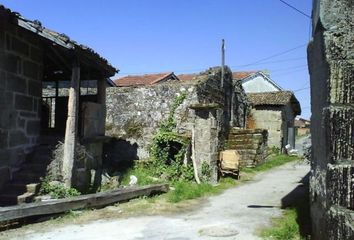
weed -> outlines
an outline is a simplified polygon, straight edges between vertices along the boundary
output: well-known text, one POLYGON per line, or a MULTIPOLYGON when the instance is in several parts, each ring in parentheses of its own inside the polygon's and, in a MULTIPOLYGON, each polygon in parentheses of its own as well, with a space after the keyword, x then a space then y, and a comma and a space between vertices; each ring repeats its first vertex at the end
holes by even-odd
POLYGON ((179 202, 183 200, 198 198, 204 196, 208 194, 214 193, 218 190, 211 185, 206 183, 198 184, 191 182, 178 182, 173 186, 175 189, 174 191, 170 191, 168 195, 168 200, 173 203, 175 203, 179 202))
POLYGON ((71 197, 78 196, 82 193, 73 188, 66 188, 63 183, 59 182, 53 183, 53 178, 49 175, 42 179, 41 178, 41 182, 40 195, 44 195, 48 194, 49 195, 53 198, 57 199, 71 197))
POLYGON ((280 166, 286 163, 297 160, 300 158, 296 156, 291 156, 283 154, 280 155, 278 155, 274 156, 267 160, 263 163, 253 168, 243 168, 242 167, 241 172, 250 173, 254 173, 268 170, 278 166, 280 166))
POLYGON ((302 239, 300 236, 300 231, 299 226, 296 220, 297 218, 297 213, 295 209, 287 209, 284 213, 280 218, 275 218, 273 221, 273 226, 269 228, 262 230, 261 235, 264 239, 275 240, 298 240, 302 239))

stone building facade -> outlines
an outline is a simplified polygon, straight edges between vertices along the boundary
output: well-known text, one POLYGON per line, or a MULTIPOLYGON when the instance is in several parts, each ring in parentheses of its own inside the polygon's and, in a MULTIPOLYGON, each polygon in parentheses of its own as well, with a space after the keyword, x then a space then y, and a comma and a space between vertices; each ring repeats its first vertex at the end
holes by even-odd
POLYGON ((294 122, 295 116, 301 114, 301 108, 298 101, 291 91, 278 91, 276 92, 250 93, 247 94, 253 107, 250 112, 247 122, 247 127, 251 129, 264 129, 268 130, 268 147, 276 147, 283 150, 287 144, 291 144, 294 149, 295 139, 294 122))
POLYGON ((195 145, 197 154, 195 154, 197 161, 203 161, 208 158, 210 162, 216 162, 218 158, 218 152, 223 146, 225 139, 226 133, 232 125, 239 127, 244 127, 245 118, 247 113, 247 101, 245 95, 241 86, 236 86, 232 85, 232 72, 227 68, 225 72, 225 76, 223 86, 221 84, 221 68, 212 68, 194 77, 192 81, 173 81, 161 84, 137 87, 111 88, 107 89, 107 124, 106 133, 117 138, 120 138, 115 149, 119 149, 120 144, 124 145, 128 156, 121 155, 121 151, 117 152, 112 158, 123 161, 127 158, 145 159, 149 157, 149 146, 161 122, 169 115, 172 104, 177 97, 185 93, 186 97, 182 104, 176 110, 175 117, 177 124, 177 132, 191 136, 194 130, 196 140, 195 145))
POLYGON ((308 56, 311 79, 311 93, 312 111, 311 124, 312 146, 312 164, 310 188, 313 239, 354 239, 354 164, 354 44, 354 14, 354 2, 350 0, 315 0, 313 8, 313 38, 308 47, 308 56))
MULTIPOLYGON (((78 142, 86 144, 93 152, 94 157, 101 158, 104 133, 105 105, 105 92, 107 79, 116 73, 116 69, 91 49, 72 40, 65 35, 46 28, 37 20, 32 21, 0 5, 0 205, 18 204, 19 196, 27 195, 27 185, 33 183, 38 184, 43 176, 51 158, 51 150, 58 142, 58 136, 63 140, 65 131, 64 155, 60 172, 70 178, 70 185, 74 186, 71 181, 72 173, 84 170, 74 168, 75 150, 78 142), (49 97, 51 102, 55 101, 55 125, 50 125, 50 115, 46 108, 48 106, 42 92, 42 87, 49 83, 54 83, 54 96, 49 97), (96 95, 86 96, 80 95, 79 87, 82 80, 96 80, 96 95), (59 84, 69 82, 69 96, 59 96, 59 84)), ((92 170, 85 166, 85 172, 92 170)), ((31 192, 31 197, 36 193, 31 192)))
POLYGON ((25 155, 29 153, 37 143, 40 133, 41 86, 41 80, 43 73, 43 54, 39 39, 29 32, 20 31, 19 28, 6 24, 8 20, 6 15, 0 14, 0 112, 0 186, 10 178, 10 172, 15 169, 21 162, 25 160, 25 155))

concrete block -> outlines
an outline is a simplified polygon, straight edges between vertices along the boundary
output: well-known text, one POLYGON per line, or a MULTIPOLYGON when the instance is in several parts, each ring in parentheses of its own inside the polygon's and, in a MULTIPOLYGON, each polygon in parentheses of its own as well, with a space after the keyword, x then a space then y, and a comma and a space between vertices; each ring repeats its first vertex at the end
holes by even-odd
POLYGON ((335 61, 330 64, 330 70, 331 74, 330 79, 330 93, 329 97, 332 104, 354 104, 354 84, 352 84, 354 77, 354 60, 350 61, 335 61))
POLYGON ((0 189, 2 188, 3 184, 10 180, 10 172, 8 167, 0 167, 0 189))
POLYGON ((32 136, 34 135, 36 136, 40 134, 40 121, 38 120, 28 120, 26 126, 27 124, 26 128, 27 134, 32 136))
POLYGON ((5 109, 1 111, 0 118, 0 128, 8 129, 12 129, 16 128, 16 126, 17 120, 16 122, 17 116, 18 116, 17 111, 5 109))
POLYGON ((41 97, 42 95, 42 85, 40 81, 28 80, 28 95, 30 95, 36 97, 41 97))
POLYGON ((27 56, 29 55, 29 45, 25 42, 15 37, 12 37, 11 40, 11 50, 12 50, 20 54, 27 56))
POLYGON ((18 56, 6 53, 1 53, 0 51, 0 68, 6 71, 13 73, 17 73, 19 68, 20 60, 20 59, 18 56))
MULTIPOLYGON (((6 73, 5 71, 1 71, 0 69, 0 89, 6 89, 6 73)), ((2 61, 1 58, 0 61, 2 61)))
POLYGON ((24 75, 33 79, 37 80, 39 79, 39 75, 40 69, 39 65, 33 62, 29 61, 24 61, 23 64, 23 73, 24 75))
POLYGON ((354 107, 331 107, 324 110, 324 121, 328 122, 327 137, 326 142, 329 147, 329 151, 331 152, 330 158, 332 162, 339 162, 342 160, 354 160, 354 120, 354 107))
POLYGON ((19 146, 30 143, 24 132, 15 130, 9 133, 9 146, 12 147, 13 147, 19 146))
POLYGON ((8 131, 4 129, 1 129, 0 127, 0 149, 7 149, 8 147, 8 131))
POLYGON ((16 94, 15 97, 15 108, 18 110, 23 110, 32 111, 33 107, 33 99, 32 97, 18 94, 16 94))
POLYGON ((10 91, 22 93, 27 93, 27 83, 26 79, 16 76, 18 75, 10 74, 11 73, 7 74, 7 78, 6 79, 7 83, 6 87, 7 91, 10 91))

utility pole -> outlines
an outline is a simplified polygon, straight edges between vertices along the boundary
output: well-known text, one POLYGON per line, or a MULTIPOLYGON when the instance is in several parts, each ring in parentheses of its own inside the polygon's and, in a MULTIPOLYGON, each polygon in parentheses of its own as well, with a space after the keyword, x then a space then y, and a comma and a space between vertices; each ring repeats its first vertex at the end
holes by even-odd
POLYGON ((224 39, 222 39, 221 54, 221 86, 223 89, 224 81, 224 73, 225 57, 225 43, 224 39))

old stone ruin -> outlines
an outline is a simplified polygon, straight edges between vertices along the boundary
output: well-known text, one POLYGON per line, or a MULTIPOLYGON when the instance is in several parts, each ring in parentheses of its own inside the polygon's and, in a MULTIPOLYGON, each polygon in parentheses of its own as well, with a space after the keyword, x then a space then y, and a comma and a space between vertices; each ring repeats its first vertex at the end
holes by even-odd
POLYGON ((313 239, 354 239, 354 167, 353 163, 354 159, 354 53, 354 2, 350 0, 315 0, 313 8, 313 38, 309 45, 308 50, 309 67, 311 78, 312 121, 311 125, 312 145, 312 165, 310 187, 313 239))
MULTIPOLYGON (((178 81, 172 81, 156 85, 133 87, 107 88, 107 121, 106 134, 114 138, 110 144, 108 152, 110 161, 117 161, 115 165, 121 165, 130 160, 149 158, 151 144, 162 122, 170 117, 177 124, 173 132, 189 139, 185 161, 193 161, 198 172, 197 176, 202 174, 202 165, 207 164, 211 171, 210 181, 215 183, 217 181, 219 152, 223 149, 227 139, 227 134, 232 127, 244 128, 249 104, 241 86, 233 84, 231 71, 226 67, 223 83, 221 79, 221 67, 214 67, 198 75, 191 81, 186 82, 178 81), (183 99, 170 116, 175 101, 183 95, 183 99)), ((171 144, 178 148, 180 144, 176 142, 171 144)))
POLYGON ((38 192, 42 177, 50 174, 57 180, 61 181, 68 187, 72 186, 84 192, 91 183, 91 173, 95 173, 102 167, 102 152, 104 140, 105 120, 105 99, 107 79, 115 74, 116 70, 110 64, 91 49, 73 41, 65 35, 46 28, 38 21, 31 21, 12 11, 0 5, 0 205, 10 205, 25 202, 30 202, 38 192), (60 160, 57 164, 50 164, 53 159, 52 152, 56 149, 59 142, 61 147, 60 160), (88 81, 93 82, 94 92, 79 92, 79 86, 85 86, 88 81), (82 158, 77 150, 79 145, 89 154, 90 158, 82 158), (48 94, 42 89, 51 86, 52 90, 48 94), (57 174, 51 174, 53 169, 57 174))

